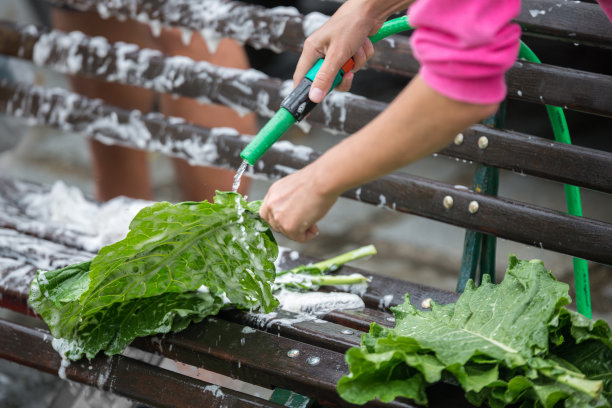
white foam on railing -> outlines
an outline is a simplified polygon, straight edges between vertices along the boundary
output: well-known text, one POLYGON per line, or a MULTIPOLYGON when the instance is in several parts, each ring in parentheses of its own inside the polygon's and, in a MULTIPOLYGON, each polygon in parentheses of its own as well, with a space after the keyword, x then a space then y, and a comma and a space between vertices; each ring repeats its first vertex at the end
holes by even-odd
POLYGON ((128 234, 130 222, 139 211, 146 206, 152 203, 148 201, 129 199, 121 196, 104 203, 98 204, 85 198, 82 192, 77 187, 70 187, 61 181, 57 181, 48 192, 27 194, 22 199, 26 214, 32 218, 47 222, 57 229, 68 229, 83 233, 83 246, 92 252, 97 252, 101 247, 123 239, 128 234))

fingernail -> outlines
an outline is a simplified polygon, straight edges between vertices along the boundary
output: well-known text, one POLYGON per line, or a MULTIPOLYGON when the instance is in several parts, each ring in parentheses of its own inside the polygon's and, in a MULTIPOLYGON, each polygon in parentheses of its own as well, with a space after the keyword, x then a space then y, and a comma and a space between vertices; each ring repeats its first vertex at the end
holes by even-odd
POLYGON ((309 93, 309 99, 313 102, 318 103, 322 101, 324 97, 324 92, 321 88, 312 87, 309 93))

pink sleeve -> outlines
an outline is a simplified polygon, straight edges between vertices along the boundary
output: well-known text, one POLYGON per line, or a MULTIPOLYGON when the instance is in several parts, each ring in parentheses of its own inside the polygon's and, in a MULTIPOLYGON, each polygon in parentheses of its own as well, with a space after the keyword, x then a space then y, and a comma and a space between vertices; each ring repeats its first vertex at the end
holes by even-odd
POLYGON ((509 21, 520 13, 520 0, 417 0, 409 9, 410 24, 416 28, 411 38, 411 45, 415 56, 421 65, 420 73, 425 82, 436 91, 452 99, 471 103, 482 104, 495 103, 503 100, 506 94, 505 72, 509 69, 517 58, 521 31, 518 25, 509 21))
POLYGON ((598 2, 610 20, 612 21, 612 0, 598 0, 598 2))

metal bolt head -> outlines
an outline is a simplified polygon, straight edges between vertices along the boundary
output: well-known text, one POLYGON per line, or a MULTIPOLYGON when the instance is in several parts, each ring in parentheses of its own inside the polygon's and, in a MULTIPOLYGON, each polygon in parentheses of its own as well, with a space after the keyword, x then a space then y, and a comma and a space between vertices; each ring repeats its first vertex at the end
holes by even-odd
POLYGON ((488 146, 488 138, 485 136, 481 136, 478 140, 478 147, 481 149, 486 149, 488 146))
POLYGON ((287 352, 287 356, 291 358, 295 358, 299 356, 300 355, 300 351, 296 349, 292 349, 287 352))
POLYGON ((475 214, 479 209, 479 203, 476 201, 471 201, 468 206, 468 209, 471 214, 475 214))
POLYGON ((454 144, 459 145, 461 145, 463 143, 464 139, 464 137, 462 133, 458 133, 460 134, 457 134, 454 140, 454 144))
POLYGON ((341 331, 341 333, 347 335, 351 335, 355 333, 351 330, 349 329, 345 329, 341 331))
POLYGON ((312 356, 307 359, 307 363, 312 366, 318 365, 320 362, 320 357, 316 356, 312 356))
POLYGON ((421 302, 421 307, 425 309, 427 309, 431 308, 431 306, 432 298, 429 297, 425 299, 421 302))
POLYGON ((448 210, 452 208, 454 203, 453 197, 448 195, 443 198, 443 204, 444 208, 448 210))

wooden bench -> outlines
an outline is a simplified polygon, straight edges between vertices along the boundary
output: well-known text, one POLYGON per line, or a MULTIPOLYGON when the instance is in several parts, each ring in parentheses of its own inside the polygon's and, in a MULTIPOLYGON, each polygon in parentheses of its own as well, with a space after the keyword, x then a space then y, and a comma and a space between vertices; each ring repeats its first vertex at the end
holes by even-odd
MULTIPOLYGON (((347 372, 343 352, 359 343, 360 334, 374 321, 387 325, 393 324, 388 307, 402 302, 405 292, 418 307, 427 297, 444 304, 456 300, 457 294, 361 271, 374 278, 362 297, 366 306, 363 310, 331 312, 310 321, 280 310, 274 317, 229 310, 176 334, 138 339, 132 347, 274 390, 271 402, 195 379, 125 356, 102 357, 62 367, 60 356, 51 348, 49 333, 30 321, 1 321, 0 357, 50 373, 64 372, 67 378, 116 393, 152 406, 305 406, 314 400, 326 406, 348 406, 335 392, 336 381, 347 372)), ((223 104, 267 116, 279 107, 285 83, 260 73, 218 67, 164 56, 160 53, 114 45, 76 33, 69 35, 45 29, 5 22, 0 25, 0 54, 29 60, 64 73, 79 74, 223 104)), ((379 206, 381 194, 386 197, 384 206, 396 211, 415 214, 482 233, 541 247, 606 264, 612 264, 612 225, 532 205, 398 172, 343 194, 343 196, 379 206), (477 201, 478 211, 470 213, 468 204, 477 201), (453 206, 444 205, 445 197, 453 197, 453 206)), ((104 142, 133 146, 191 160, 195 163, 234 169, 240 164, 239 153, 249 139, 230 130, 206 129, 154 114, 127 111, 62 90, 1 81, 0 86, 0 111, 45 125, 86 133, 104 142), (217 155, 203 155, 206 145, 215 145, 217 155)), ((74 231, 60 231, 46 220, 33 218, 25 212, 22 198, 29 193, 46 191, 49 187, 0 178, 0 306, 31 317, 27 304, 28 286, 37 268, 56 268, 94 255, 79 243, 82 236, 74 231)), ((612 189, 612 155, 602 151, 563 144, 529 135, 477 124, 462 133, 462 141, 447 146, 440 154, 609 193, 612 189), (484 136, 487 140, 486 149, 477 143, 484 136)), ((198 1, 52 0, 53 4, 73 6, 80 9, 199 31, 208 27, 225 36, 238 38, 253 46, 298 53, 312 16, 229 1, 232 12, 212 22, 192 12, 198 1), (234 27, 246 15, 257 23, 246 39, 234 27)), ((612 76, 520 61, 508 72, 509 98, 541 104, 546 103, 612 118, 612 76)), ((559 8, 554 1, 525 1, 518 20, 527 34, 604 47, 612 46, 612 26, 595 4, 566 2, 559 8), (528 10, 544 8, 548 12, 533 18, 528 10)), ((348 134, 358 129, 387 107, 385 103, 349 94, 333 94, 308 118, 310 123, 348 134)), ((253 170, 256 176, 277 179, 317 158, 318 152, 288 145, 273 147, 253 170)), ((419 68, 411 54, 405 35, 377 43, 377 52, 369 68, 409 77, 419 68)), ((431 407, 467 406, 459 389, 441 383, 430 391, 431 407)), ((282 257, 282 268, 307 263, 312 259, 282 257)), ((413 407, 410 401, 397 400, 388 406, 413 407)), ((346 266, 338 273, 351 273, 356 270, 346 266)))

